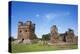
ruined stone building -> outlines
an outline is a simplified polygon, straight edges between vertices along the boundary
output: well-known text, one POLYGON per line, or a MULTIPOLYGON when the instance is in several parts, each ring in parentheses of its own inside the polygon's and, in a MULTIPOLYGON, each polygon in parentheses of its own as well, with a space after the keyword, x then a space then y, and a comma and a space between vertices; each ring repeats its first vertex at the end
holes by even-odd
POLYGON ((50 36, 51 35, 50 41, 53 43, 61 42, 74 43, 74 42, 77 43, 78 39, 76 35, 75 37, 74 31, 71 29, 67 29, 69 30, 64 33, 59 34, 58 31, 58 27, 57 29, 56 25, 53 25, 51 28, 50 36))
POLYGON ((55 42, 54 43, 58 41, 58 30, 56 26, 57 25, 53 25, 51 28, 51 34, 50 32, 51 38, 51 42, 55 42))
POLYGON ((18 24, 18 40, 23 40, 21 41, 25 40, 29 40, 27 39, 32 40, 37 38, 35 32, 35 24, 30 21, 26 21, 24 24, 22 21, 19 21, 18 24))
POLYGON ((66 41, 69 42, 73 42, 74 38, 75 34, 74 36, 74 31, 72 29, 68 29, 68 31, 66 33, 66 41))
MULTIPOLYGON (((17 39, 23 41, 21 42, 26 42, 24 43, 28 42, 26 43, 30 42, 30 40, 34 41, 32 40, 37 39, 35 32, 35 24, 31 22, 33 21, 27 21, 24 23, 21 21, 19 21, 18 24, 18 35, 17 39)), ((58 29, 56 25, 54 25, 51 27, 50 34, 50 42, 53 43, 64 42, 73 43, 73 42, 77 43, 78 41, 78 37, 76 37, 73 30, 71 29, 67 29, 69 30, 64 33, 60 33, 62 34, 58 33, 58 29)))

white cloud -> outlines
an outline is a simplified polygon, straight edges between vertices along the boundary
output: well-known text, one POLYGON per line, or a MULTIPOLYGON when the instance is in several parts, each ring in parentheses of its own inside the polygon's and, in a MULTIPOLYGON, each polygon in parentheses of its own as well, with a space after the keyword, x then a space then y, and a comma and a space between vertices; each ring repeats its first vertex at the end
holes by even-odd
POLYGON ((50 20, 56 17, 56 14, 52 13, 49 13, 44 16, 49 20, 50 20))
POLYGON ((70 15, 70 12, 57 12, 55 13, 51 13, 45 14, 46 19, 51 20, 55 18, 65 17, 70 15))
POLYGON ((37 14, 36 13, 36 17, 39 17, 41 15, 37 14))

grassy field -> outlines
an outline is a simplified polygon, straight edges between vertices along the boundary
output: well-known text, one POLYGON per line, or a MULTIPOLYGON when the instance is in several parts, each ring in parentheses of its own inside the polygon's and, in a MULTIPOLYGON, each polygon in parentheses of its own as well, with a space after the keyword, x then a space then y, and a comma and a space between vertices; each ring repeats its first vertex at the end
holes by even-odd
POLYGON ((38 44, 16 44, 12 43, 12 53, 23 52, 29 52, 42 51, 47 51, 60 50, 73 49, 77 49, 79 47, 75 44, 69 45, 70 44, 62 45, 51 45, 53 46, 49 45, 41 45, 37 43, 38 44))

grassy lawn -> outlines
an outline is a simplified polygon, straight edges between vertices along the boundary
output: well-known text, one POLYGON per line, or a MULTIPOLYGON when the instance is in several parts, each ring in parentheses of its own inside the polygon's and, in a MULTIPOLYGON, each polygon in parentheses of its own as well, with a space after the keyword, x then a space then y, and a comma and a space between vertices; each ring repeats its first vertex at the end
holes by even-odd
POLYGON ((69 49, 74 49, 78 48, 77 45, 72 45, 74 44, 70 45, 55 45, 49 46, 51 45, 46 45, 34 44, 14 44, 13 42, 12 47, 12 53, 23 52, 29 52, 42 51, 49 51, 58 50, 62 50, 66 49, 64 50, 69 49))

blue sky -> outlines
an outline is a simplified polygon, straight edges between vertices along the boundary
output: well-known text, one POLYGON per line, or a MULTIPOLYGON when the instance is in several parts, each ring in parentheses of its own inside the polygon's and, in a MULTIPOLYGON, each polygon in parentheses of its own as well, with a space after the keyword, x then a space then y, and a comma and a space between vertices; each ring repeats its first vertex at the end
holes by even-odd
POLYGON ((78 16, 76 15, 78 15, 78 11, 76 10, 78 10, 78 6, 76 5, 72 5, 58 4, 53 4, 41 3, 37 3, 23 2, 18 2, 16 1, 12 2, 11 8, 12 6, 11 13, 11 36, 16 37, 17 37, 17 33, 18 23, 19 19, 20 19, 24 22, 28 20, 30 20, 37 25, 36 26, 35 32, 37 36, 41 38, 43 34, 45 34, 50 33, 50 29, 52 25, 56 25, 58 29, 59 34, 60 33, 63 33, 69 29, 67 28, 72 28, 73 29, 75 34, 77 35, 78 31, 77 33, 78 27, 77 29, 78 25, 77 20, 78 20, 78 16))

